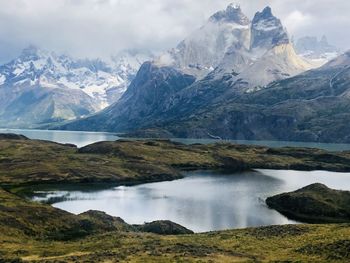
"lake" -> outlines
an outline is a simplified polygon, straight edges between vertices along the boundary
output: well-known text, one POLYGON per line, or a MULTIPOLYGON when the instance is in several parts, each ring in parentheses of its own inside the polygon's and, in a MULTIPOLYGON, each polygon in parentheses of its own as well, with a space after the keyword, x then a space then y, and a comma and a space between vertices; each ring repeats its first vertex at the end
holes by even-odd
MULTIPOLYGON (((24 135, 31 139, 46 140, 62 143, 69 143, 77 145, 79 148, 95 142, 104 141, 114 141, 120 139, 116 134, 103 132, 92 132, 70 131, 44 130, 18 129, 0 129, 0 133, 12 133, 24 135)), ((258 145, 272 147, 283 147, 287 146, 296 147, 306 147, 323 149, 331 151, 339 151, 350 150, 350 144, 337 144, 323 143, 301 142, 272 141, 260 141, 238 140, 226 140, 204 139, 192 139, 174 138, 171 140, 187 144, 200 143, 205 144, 219 142, 229 142, 250 145, 258 145)), ((130 138, 128 139, 135 140, 134 138, 130 138)))
MULTIPOLYGON (((38 193, 34 200, 39 201, 55 200, 53 206, 75 213, 80 213, 91 209, 104 211, 112 216, 120 216, 129 223, 135 223, 139 224, 155 220, 163 220, 168 219, 183 225, 197 232, 268 225, 297 223, 288 219, 277 212, 266 207, 264 200, 269 196, 282 192, 294 190, 315 182, 320 182, 337 189, 350 190, 350 174, 317 171, 311 172, 268 170, 258 170, 253 172, 247 172, 228 175, 215 172, 206 172, 202 171, 187 173, 185 178, 175 181, 146 184, 130 187, 122 186, 103 189, 81 189, 74 188, 68 191, 60 188, 56 191, 49 191, 38 193)), ((113 141, 121 138, 111 133, 43 130, 0 129, 0 133, 13 133, 22 134, 32 139, 48 140, 60 143, 71 143, 81 147, 99 141, 113 141)), ((333 151, 350 150, 350 144, 338 144, 262 141, 233 141, 233 143, 262 145, 272 147, 294 146, 319 148, 333 151)), ((185 144, 198 143, 210 144, 219 140, 182 139, 171 139, 185 144)))
POLYGON ((84 189, 64 191, 41 191, 32 199, 39 201, 58 200, 52 206, 77 214, 91 209, 103 211, 111 215, 121 217, 128 223, 139 224, 156 220, 170 220, 180 224, 196 232, 281 224, 292 224, 297 222, 288 219, 274 210, 269 209, 263 201, 269 196, 284 192, 298 189, 312 183, 318 182, 323 183, 332 188, 350 190, 350 173, 339 173, 323 171, 314 171, 310 172, 278 170, 256 170, 256 171, 231 174, 224 174, 216 172, 200 171, 187 173, 185 178, 174 181, 144 184, 130 187, 124 186, 112 187, 105 189, 84 189))

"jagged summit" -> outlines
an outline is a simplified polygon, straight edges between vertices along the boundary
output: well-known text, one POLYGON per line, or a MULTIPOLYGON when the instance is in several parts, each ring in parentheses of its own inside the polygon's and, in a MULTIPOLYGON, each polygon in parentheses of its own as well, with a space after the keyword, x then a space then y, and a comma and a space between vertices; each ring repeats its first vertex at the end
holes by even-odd
POLYGON ((210 18, 211 21, 215 21, 220 22, 224 21, 225 22, 233 22, 242 25, 248 25, 250 22, 249 18, 243 13, 239 5, 237 4, 231 3, 226 9, 226 10, 219 11, 212 16, 210 18))
POLYGON ((251 49, 257 48, 265 48, 269 49, 282 44, 289 44, 290 42, 288 35, 280 20, 272 14, 272 9, 268 6, 263 9, 263 12, 257 12, 254 17, 252 21, 251 32, 252 36, 251 37, 251 49))
POLYGON ((266 6, 261 12, 257 12, 255 15, 255 19, 267 19, 271 17, 273 17, 272 10, 270 6, 266 6))

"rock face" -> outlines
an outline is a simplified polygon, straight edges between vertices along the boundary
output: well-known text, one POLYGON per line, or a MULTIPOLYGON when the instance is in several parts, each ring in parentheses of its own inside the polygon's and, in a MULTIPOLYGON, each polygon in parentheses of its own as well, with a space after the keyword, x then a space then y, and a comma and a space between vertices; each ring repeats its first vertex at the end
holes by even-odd
POLYGON ((266 7, 262 12, 257 12, 254 17, 252 21, 251 32, 252 36, 251 37, 251 50, 256 48, 260 49, 262 48, 269 49, 275 46, 286 44, 290 44, 289 38, 287 34, 282 25, 281 21, 273 15, 270 7, 266 7))
POLYGON ((203 78, 220 64, 226 53, 230 51, 235 46, 240 46, 249 48, 250 30, 250 20, 243 14, 241 9, 239 6, 229 5, 226 10, 220 11, 214 14, 202 27, 195 31, 180 43, 176 48, 171 50, 160 57, 159 61, 163 61, 165 57, 168 57, 168 65, 176 68, 188 74, 193 75, 199 79, 203 78))
POLYGON ((137 53, 124 52, 114 57, 108 63, 98 59, 74 59, 69 56, 46 51, 31 46, 23 50, 19 57, 4 65, 0 66, 0 126, 27 127, 63 120, 69 120, 88 115, 100 110, 117 101, 125 91, 127 86, 135 75, 141 63, 150 58, 145 55, 137 53))
POLYGON ((226 10, 219 11, 210 17, 211 22, 212 21, 219 22, 233 22, 242 25, 248 25, 250 22, 246 15, 243 14, 239 5, 235 4, 229 4, 226 10))
POLYGON ((293 219, 300 220, 305 222, 318 223, 350 222, 350 192, 346 191, 341 191, 329 189, 327 186, 320 184, 312 184, 294 192, 286 193, 267 198, 266 202, 268 206, 293 219))

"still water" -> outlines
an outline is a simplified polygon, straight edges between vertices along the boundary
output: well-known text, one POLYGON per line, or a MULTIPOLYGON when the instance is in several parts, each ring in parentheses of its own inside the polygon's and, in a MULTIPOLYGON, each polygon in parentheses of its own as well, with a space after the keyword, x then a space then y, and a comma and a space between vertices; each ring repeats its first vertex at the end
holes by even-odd
POLYGON ((232 174, 221 174, 216 172, 200 171, 188 173, 184 179, 174 181, 146 184, 128 187, 124 186, 114 187, 107 189, 81 189, 77 190, 40 192, 33 200, 40 201, 46 201, 53 198, 57 201, 53 206, 77 214, 91 209, 103 211, 114 216, 119 216, 129 223, 139 224, 156 220, 172 220, 196 232, 279 224, 288 224, 297 222, 288 219, 277 212, 268 208, 263 201, 268 197, 275 194, 298 189, 312 183, 319 182, 336 189, 350 190, 350 173, 340 173, 321 171, 306 172, 302 171, 270 170, 255 170, 257 171, 232 174))
POLYGON ((0 129, 0 133, 10 133, 21 134, 31 139, 45 140, 60 143, 68 143, 77 145, 78 147, 82 147, 96 142, 103 141, 114 141, 119 139, 119 137, 112 133, 94 132, 67 131, 45 130, 18 129, 0 129))
MULTIPOLYGON (((0 129, 0 133, 15 133, 24 135, 31 139, 47 140, 62 143, 69 143, 77 145, 79 148, 95 142, 104 141, 114 141, 122 138, 112 133, 96 132, 65 131, 47 130, 14 129, 0 129)), ((350 144, 337 144, 323 143, 301 142, 272 141, 227 140, 203 139, 192 139, 174 138, 171 140, 187 144, 200 143, 205 144, 219 142, 229 142, 250 145, 259 145, 271 147, 283 147, 287 146, 296 147, 307 147, 323 149, 331 151, 339 151, 350 150, 350 144)))

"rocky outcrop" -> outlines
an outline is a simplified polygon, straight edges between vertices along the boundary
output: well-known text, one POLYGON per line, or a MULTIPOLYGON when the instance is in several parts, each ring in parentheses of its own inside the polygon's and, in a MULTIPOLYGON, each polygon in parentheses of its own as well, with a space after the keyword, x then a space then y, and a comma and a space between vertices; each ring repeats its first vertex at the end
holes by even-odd
POLYGON ((250 48, 252 49, 257 48, 262 49, 260 48, 269 49, 273 47, 284 44, 290 44, 289 38, 280 20, 274 16, 273 17, 272 11, 270 7, 265 7, 262 12, 257 12, 254 17, 252 21, 251 32, 251 43, 250 48))
POLYGON ((82 219, 87 220, 91 222, 96 231, 112 231, 119 230, 117 231, 145 232, 157 234, 162 235, 172 235, 193 234, 194 232, 180 225, 168 220, 161 220, 143 224, 141 225, 133 225, 127 224, 124 220, 119 217, 114 217, 109 215, 104 212, 92 210, 88 211, 78 215, 82 219))
POLYGON ((294 192, 280 194, 266 199, 266 204, 270 207, 276 210, 290 218, 305 222, 316 223, 350 222, 350 192, 346 191, 333 190, 322 184, 317 183, 305 187, 294 192))
POLYGON ((158 221, 155 221, 141 225, 134 225, 135 228, 142 232, 146 232, 158 234, 163 235, 176 235, 193 234, 194 232, 180 225, 168 220, 162 220, 158 221))

